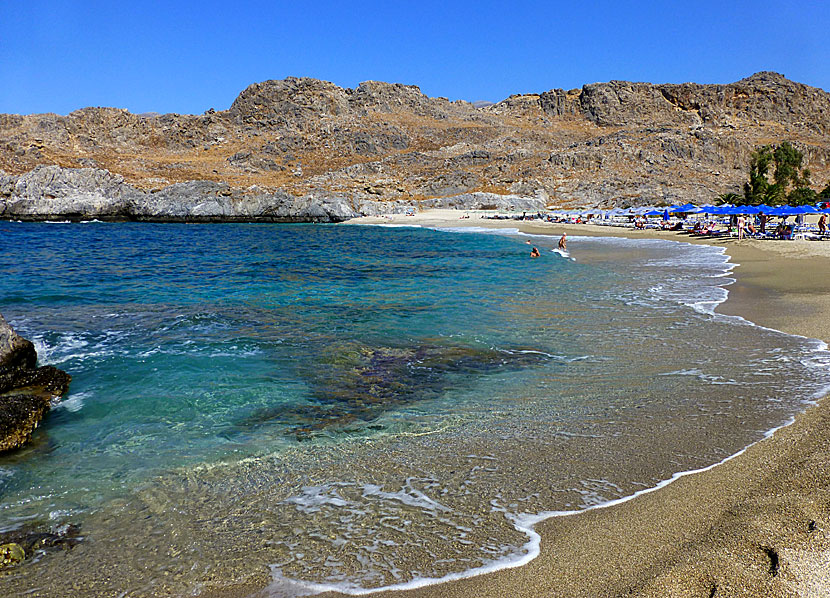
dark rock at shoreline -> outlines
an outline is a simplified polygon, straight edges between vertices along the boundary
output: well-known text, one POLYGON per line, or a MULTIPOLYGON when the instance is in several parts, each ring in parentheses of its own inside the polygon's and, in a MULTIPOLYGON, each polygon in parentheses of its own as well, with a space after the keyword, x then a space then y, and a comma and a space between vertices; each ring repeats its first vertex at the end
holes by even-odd
POLYGON ((67 391, 71 377, 63 371, 50 366, 36 367, 37 355, 33 344, 16 333, 0 314, 0 452, 19 448, 31 440, 32 433, 49 410, 53 402, 67 391))
POLYGON ((61 549, 66 550, 71 548, 81 541, 79 528, 75 525, 66 523, 59 526, 53 526, 46 528, 41 528, 31 525, 10 531, 0 532, 0 568, 18 565, 24 560, 32 557, 37 553, 49 552, 61 549))

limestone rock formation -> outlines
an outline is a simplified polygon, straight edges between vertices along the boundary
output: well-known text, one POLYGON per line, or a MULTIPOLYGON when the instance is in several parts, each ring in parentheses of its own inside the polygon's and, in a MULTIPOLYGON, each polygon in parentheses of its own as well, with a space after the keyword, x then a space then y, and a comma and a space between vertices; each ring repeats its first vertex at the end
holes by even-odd
POLYGON ((752 151, 759 145, 789 140, 803 153, 817 189, 830 181, 830 93, 764 71, 730 84, 658 84, 616 81, 589 84, 577 89, 514 95, 493 105, 427 97, 417 86, 367 80, 352 90, 308 77, 253 83, 235 99, 228 110, 209 110, 202 115, 134 114, 116 108, 85 108, 68 114, 0 115, 0 193, 0 218, 64 218, 208 220, 338 220, 369 211, 382 211, 482 193, 524 197, 557 205, 618 206, 666 202, 707 202, 722 193, 740 191, 752 151))
POLYGON ((106 214, 124 214, 131 199, 137 197, 137 190, 125 183, 123 177, 102 170, 90 168, 74 169, 64 169, 54 166, 40 166, 19 177, 0 177, 0 214, 10 217, 24 217, 28 215, 47 214, 55 218, 96 218, 106 214))
POLYGON ((50 366, 36 367, 37 355, 32 343, 18 335, 0 314, 0 452, 21 447, 31 439, 31 434, 51 407, 52 402, 66 392, 71 378, 67 373, 50 366))
MULTIPOLYGON (((313 193, 298 197, 281 190, 270 193, 254 187, 245 190, 235 189, 227 184, 209 181, 193 181, 175 183, 153 192, 146 192, 126 184, 123 178, 99 169, 65 169, 55 166, 41 166, 19 177, 0 176, 0 217, 21 220, 82 220, 97 219, 106 221, 225 222, 339 222, 361 215, 377 215, 387 213, 402 213, 415 205, 412 201, 393 202, 362 198, 356 201, 343 194, 319 195, 313 193)), ((417 203, 421 208, 518 209, 535 211, 544 209, 544 201, 534 198, 486 193, 461 193, 456 195, 423 200, 417 203)), ((457 179, 450 177, 440 179, 436 184, 453 185, 456 193, 470 187, 461 174, 457 179)))
POLYGON ((357 214, 342 198, 334 197, 294 196, 283 191, 270 193, 254 188, 243 190, 233 188, 226 183, 198 180, 172 184, 157 190, 147 192, 125 183, 122 177, 100 169, 66 169, 55 166, 40 166, 20 177, 0 176, 0 218, 26 220, 128 220, 190 222, 233 221, 314 222, 337 222, 353 217, 357 214))

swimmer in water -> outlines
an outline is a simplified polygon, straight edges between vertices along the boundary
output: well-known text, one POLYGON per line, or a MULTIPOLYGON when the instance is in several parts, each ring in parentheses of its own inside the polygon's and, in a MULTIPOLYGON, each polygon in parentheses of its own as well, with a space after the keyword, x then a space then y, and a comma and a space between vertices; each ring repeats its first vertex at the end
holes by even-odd
POLYGON ((558 244, 558 248, 561 250, 566 251, 566 233, 563 233, 562 237, 560 239, 558 244))
POLYGON ((531 251, 530 256, 531 258, 535 258, 540 257, 540 253, 536 247, 533 247, 531 251))

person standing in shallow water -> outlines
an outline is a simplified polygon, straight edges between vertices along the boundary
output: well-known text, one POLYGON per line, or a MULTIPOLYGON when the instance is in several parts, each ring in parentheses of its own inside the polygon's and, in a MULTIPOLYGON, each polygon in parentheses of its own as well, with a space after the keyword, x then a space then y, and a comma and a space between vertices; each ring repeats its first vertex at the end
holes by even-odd
POLYGON ((565 234, 564 232, 559 241, 558 246, 559 249, 565 251, 566 249, 566 232, 565 234))

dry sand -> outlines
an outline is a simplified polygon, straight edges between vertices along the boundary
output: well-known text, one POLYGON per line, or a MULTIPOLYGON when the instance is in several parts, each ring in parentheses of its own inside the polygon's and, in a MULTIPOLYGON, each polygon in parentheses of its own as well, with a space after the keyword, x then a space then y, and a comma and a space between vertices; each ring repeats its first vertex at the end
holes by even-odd
MULTIPOLYGON (((536 527, 543 537, 541 555, 528 565, 459 581, 402 592, 387 592, 380 595, 399 598, 431 597, 658 596, 707 597, 830 596, 830 402, 826 400, 797 417, 796 422, 723 464, 703 472, 683 477, 663 488, 615 506, 546 521, 536 527)), ((743 316, 761 325, 830 341, 830 242, 711 240, 707 243, 723 246, 737 266, 728 301, 719 307, 721 312, 743 316)), ((434 226, 490 226, 519 228, 530 233, 651 237, 700 242, 677 233, 579 225, 567 225, 481 220, 475 212, 470 219, 460 219, 460 212, 436 211, 409 217, 362 219, 357 223, 420 224, 434 226)))

